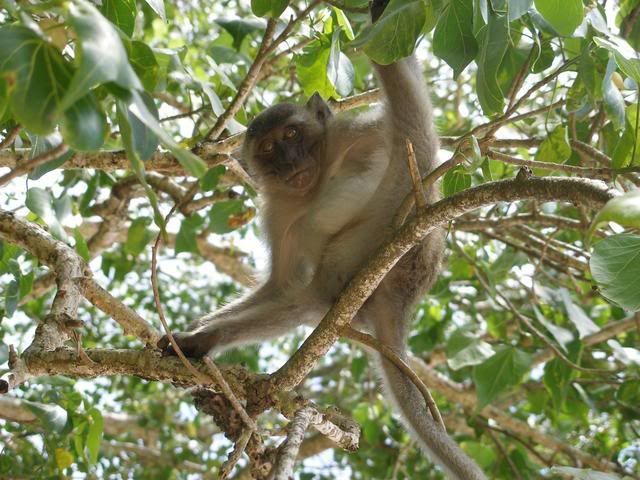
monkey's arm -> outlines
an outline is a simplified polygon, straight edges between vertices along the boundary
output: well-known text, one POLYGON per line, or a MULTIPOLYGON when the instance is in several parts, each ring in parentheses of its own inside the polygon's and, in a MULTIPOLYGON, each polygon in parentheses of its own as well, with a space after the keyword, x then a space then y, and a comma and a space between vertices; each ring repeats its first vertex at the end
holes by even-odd
MULTIPOLYGON (((218 353, 243 344, 255 343, 282 335, 303 324, 313 324, 319 322, 329 306, 321 306, 316 299, 308 298, 301 291, 299 295, 285 295, 269 283, 268 283, 251 294, 195 321, 187 332, 177 332, 173 334, 179 346, 188 357, 201 357, 210 352, 218 353)), ((166 354, 174 354, 166 335, 158 343, 158 347, 166 354)))
POLYGON ((406 158, 406 151, 405 142, 407 138, 412 142, 423 176, 435 167, 438 148, 438 138, 433 126, 430 96, 414 55, 390 65, 382 65, 374 64, 386 96, 386 113, 391 139, 392 154, 396 163, 401 158, 406 158))

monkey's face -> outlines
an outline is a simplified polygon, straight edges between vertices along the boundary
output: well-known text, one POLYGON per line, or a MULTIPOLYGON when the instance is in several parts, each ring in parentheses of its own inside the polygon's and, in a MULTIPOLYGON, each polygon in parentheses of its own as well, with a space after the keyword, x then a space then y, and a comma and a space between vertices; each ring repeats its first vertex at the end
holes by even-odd
POLYGON ((248 128, 243 152, 243 156, 251 172, 259 177, 260 186, 267 190, 284 190, 290 193, 303 194, 312 189, 319 179, 324 151, 327 122, 332 113, 319 96, 314 95, 305 107, 285 103, 273 106, 263 112, 252 121, 248 128))

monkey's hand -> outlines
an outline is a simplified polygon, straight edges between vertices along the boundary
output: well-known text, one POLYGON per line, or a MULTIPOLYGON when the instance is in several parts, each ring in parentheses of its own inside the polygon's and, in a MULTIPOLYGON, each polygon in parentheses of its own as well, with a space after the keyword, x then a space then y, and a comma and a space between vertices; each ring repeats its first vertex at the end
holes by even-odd
POLYGON ((372 22, 376 22, 380 16, 381 16, 390 0, 372 0, 370 4, 370 10, 371 14, 372 22))
MULTIPOLYGON (((195 358, 200 358, 204 356, 218 344, 218 336, 215 330, 211 331, 201 330, 203 331, 183 332, 177 332, 173 333, 173 337, 185 356, 195 358)), ((167 335, 165 335, 157 342, 157 347, 160 349, 163 356, 173 356, 177 355, 171 344, 167 335)))

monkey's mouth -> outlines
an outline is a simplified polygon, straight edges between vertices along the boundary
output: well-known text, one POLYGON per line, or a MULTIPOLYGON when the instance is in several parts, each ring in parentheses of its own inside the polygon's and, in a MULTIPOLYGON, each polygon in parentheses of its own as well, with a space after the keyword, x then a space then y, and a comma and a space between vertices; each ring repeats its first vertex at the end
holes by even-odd
POLYGON ((315 168, 311 167, 306 169, 295 172, 286 179, 286 183, 296 188, 303 188, 307 186, 311 183, 315 176, 315 168))

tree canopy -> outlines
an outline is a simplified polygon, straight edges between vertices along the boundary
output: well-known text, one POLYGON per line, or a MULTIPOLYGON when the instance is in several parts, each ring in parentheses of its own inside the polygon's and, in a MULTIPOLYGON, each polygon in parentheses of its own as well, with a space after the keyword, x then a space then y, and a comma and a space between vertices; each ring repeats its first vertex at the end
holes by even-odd
POLYGON ((433 479, 445 477, 417 448, 383 396, 362 344, 381 347, 335 326, 347 324, 398 257, 439 225, 448 229, 446 262, 435 286, 418 307, 410 336, 410 367, 431 391, 450 434, 492 479, 539 478, 615 479, 640 477, 640 20, 640 0, 391 0, 381 18, 371 26, 367 0, 52 0, 44 2, 0 1, 0 391, 0 478, 266 478, 273 466, 285 475, 296 454, 279 444, 295 442, 294 427, 311 427, 300 445, 294 478, 433 479), (228 352, 208 362, 162 358, 154 346, 166 327, 177 331, 246 290, 266 261, 255 218, 259 186, 246 172, 239 152, 246 124, 263 109, 283 100, 300 104, 317 91, 337 113, 352 115, 381 101, 370 61, 389 64, 415 51, 432 95, 443 163, 422 182, 440 182, 444 200, 416 211, 409 195, 397 217, 398 234, 350 284, 311 340, 302 328, 281 339, 228 352))

